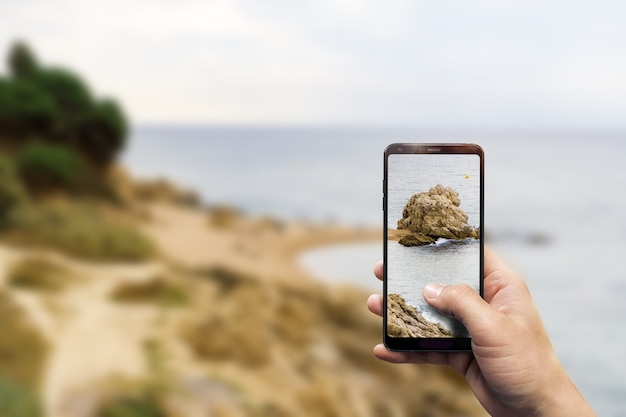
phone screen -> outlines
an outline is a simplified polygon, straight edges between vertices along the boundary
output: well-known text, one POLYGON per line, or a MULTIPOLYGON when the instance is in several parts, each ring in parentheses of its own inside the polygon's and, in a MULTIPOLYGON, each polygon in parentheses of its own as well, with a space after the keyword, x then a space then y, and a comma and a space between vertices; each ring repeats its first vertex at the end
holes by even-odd
POLYGON ((471 346, 470 335, 461 322, 434 309, 423 300, 422 289, 429 283, 454 284, 465 283, 482 295, 483 257, 483 152, 479 146, 466 144, 392 144, 385 151, 384 208, 385 235, 384 262, 384 340, 387 347, 393 350, 469 350, 471 346))

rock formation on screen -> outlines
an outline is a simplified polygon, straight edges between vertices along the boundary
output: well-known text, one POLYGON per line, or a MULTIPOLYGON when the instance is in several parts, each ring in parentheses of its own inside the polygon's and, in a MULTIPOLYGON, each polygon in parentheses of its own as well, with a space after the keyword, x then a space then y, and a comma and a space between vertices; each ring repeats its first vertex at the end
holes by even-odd
POLYGON ((395 337, 430 338, 453 337, 452 333, 439 324, 426 321, 417 310, 417 309, 407 304, 401 295, 397 294, 389 294, 387 300, 387 332, 390 336, 395 337))
POLYGON ((480 229, 470 226, 467 222, 468 216, 460 207, 460 200, 457 192, 449 187, 445 187, 439 184, 428 191, 415 194, 409 200, 403 209, 402 218, 398 221, 397 229, 406 231, 398 242, 405 246, 417 246, 430 244, 441 238, 456 240, 471 238, 478 239, 480 235, 480 229))

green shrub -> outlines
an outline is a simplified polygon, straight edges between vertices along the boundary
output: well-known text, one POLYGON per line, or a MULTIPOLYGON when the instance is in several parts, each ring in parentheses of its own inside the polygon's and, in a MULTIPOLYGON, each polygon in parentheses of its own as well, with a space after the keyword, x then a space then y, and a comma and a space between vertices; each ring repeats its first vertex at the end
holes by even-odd
POLYGON ((44 190, 61 187, 67 189, 75 188, 85 169, 85 164, 81 157, 73 150, 64 146, 40 142, 38 141, 32 141, 27 144, 15 155, 16 167, 21 177, 32 187, 37 190, 44 190))
POLYGON ((58 110, 59 114, 56 125, 56 133, 53 137, 55 141, 73 148, 91 161, 103 165, 108 165, 124 147, 127 131, 127 122, 119 106, 111 100, 95 101, 87 86, 80 77, 68 70, 60 68, 44 68, 35 72, 28 80, 39 89, 51 98, 58 110))
POLYGON ((68 69, 40 66, 34 54, 24 42, 18 42, 13 45, 8 57, 10 78, 0 79, 0 133, 3 141, 15 143, 29 137, 35 136, 44 138, 48 141, 71 148, 94 165, 101 168, 109 166, 125 147, 129 128, 127 119, 119 104, 110 99, 97 100, 81 77, 68 69))
POLYGON ((27 203, 28 199, 26 192, 16 172, 12 163, 7 157, 0 155, 0 228, 5 227, 13 211, 27 203))
POLYGON ((39 89, 50 97, 67 120, 70 120, 91 107, 93 103, 91 92, 87 86, 81 78, 67 69, 59 68, 44 68, 36 71, 27 78, 39 89))
POLYGON ((109 164, 119 153, 125 147, 128 130, 126 119, 122 111, 116 102, 107 99, 95 103, 93 107, 87 112, 81 121, 78 130, 79 135, 77 139, 81 152, 88 156, 90 160, 100 164, 109 164))
POLYGON ((33 74, 39 67, 37 60, 34 54, 26 43, 19 41, 13 44, 8 57, 8 64, 12 75, 17 78, 27 77, 33 74))
POLYGON ((168 417, 162 410, 157 398, 155 396, 145 393, 135 397, 130 397, 120 398, 105 404, 97 414, 97 417, 168 417))
POLYGON ((76 282, 78 278, 74 273, 56 262, 44 257, 35 256, 23 259, 12 266, 8 272, 7 281, 11 286, 27 289, 53 292, 62 290, 72 283, 76 282))
MULTIPOLYGON (((123 138, 128 134, 128 124, 125 116, 118 103, 111 99, 103 99, 95 104, 93 111, 95 115, 107 125, 108 125, 112 132, 116 137, 123 138)), ((124 145, 123 140, 118 143, 120 147, 124 145)))
POLYGON ((5 232, 5 239, 15 243, 36 246, 50 247, 78 257, 95 260, 108 260, 131 261, 143 260, 154 254, 154 248, 149 240, 134 228, 123 223, 105 218, 91 205, 59 200, 20 210, 12 215, 10 228, 5 232))
POLYGON ((9 379, 4 378, 0 378, 0 415, 4 417, 38 417, 43 416, 43 409, 39 398, 32 388, 23 386, 9 379))
POLYGON ((58 116, 57 108, 53 100, 44 92, 28 81, 22 80, 4 80, 0 79, 0 129, 11 135, 25 136, 31 133, 42 133, 50 130, 57 120, 58 116))

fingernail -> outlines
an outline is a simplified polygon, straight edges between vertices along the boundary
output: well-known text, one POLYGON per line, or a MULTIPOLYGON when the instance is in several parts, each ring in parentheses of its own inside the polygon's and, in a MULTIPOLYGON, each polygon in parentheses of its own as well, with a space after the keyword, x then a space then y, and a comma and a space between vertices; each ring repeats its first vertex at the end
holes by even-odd
POLYGON ((438 297, 444 287, 443 285, 436 283, 432 283, 425 286, 423 292, 424 297, 432 299, 438 297))

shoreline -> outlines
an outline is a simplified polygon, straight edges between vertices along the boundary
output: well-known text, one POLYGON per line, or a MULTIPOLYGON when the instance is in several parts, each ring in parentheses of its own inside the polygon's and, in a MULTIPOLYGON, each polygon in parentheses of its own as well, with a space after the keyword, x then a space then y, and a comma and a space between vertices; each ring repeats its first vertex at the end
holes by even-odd
POLYGON ((382 259, 383 244, 378 240, 369 240, 363 241, 359 240, 313 247, 300 252, 297 258, 299 265, 311 276, 316 280, 325 283, 336 285, 354 285, 371 292, 382 292, 382 282, 374 277, 372 270, 373 265, 382 259))
POLYGON ((296 279, 316 279, 300 265, 299 256, 308 250, 337 244, 381 241, 383 234, 381 229, 344 226, 340 225, 321 225, 304 222, 285 222, 265 217, 251 217, 244 215, 235 215, 223 224, 214 222, 213 214, 202 209, 181 207, 168 204, 153 204, 147 208, 149 220, 140 225, 141 230, 155 243, 166 258, 184 266, 194 268, 204 268, 214 266, 222 266, 265 279, 288 281, 296 279))

